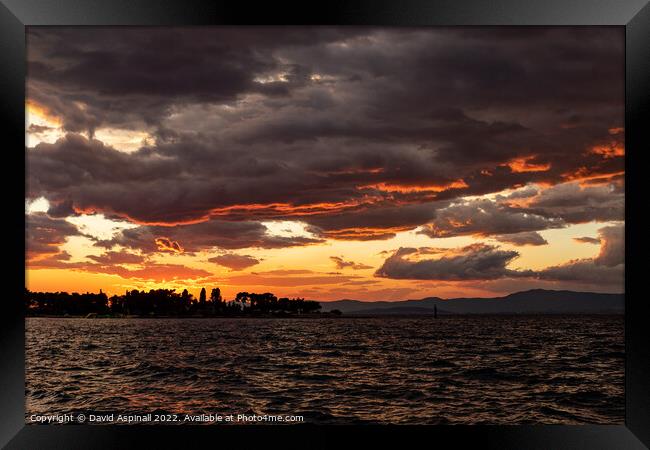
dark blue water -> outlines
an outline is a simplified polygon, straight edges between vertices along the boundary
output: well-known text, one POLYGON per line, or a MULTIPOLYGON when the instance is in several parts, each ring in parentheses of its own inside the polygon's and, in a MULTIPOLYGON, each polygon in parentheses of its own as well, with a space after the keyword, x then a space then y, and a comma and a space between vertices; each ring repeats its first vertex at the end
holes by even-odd
POLYGON ((27 320, 26 378, 27 414, 127 414, 131 413, 301 415, 307 423, 507 424, 540 423, 576 424, 580 423, 623 424, 624 417, 624 316, 445 316, 438 318, 225 319, 91 319, 35 318, 27 320))

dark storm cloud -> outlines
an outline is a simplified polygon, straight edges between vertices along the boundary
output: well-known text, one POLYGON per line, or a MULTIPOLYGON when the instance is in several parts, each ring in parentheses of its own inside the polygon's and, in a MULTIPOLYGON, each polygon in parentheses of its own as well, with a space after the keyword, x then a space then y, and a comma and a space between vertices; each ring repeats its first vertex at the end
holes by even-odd
POLYGON ((595 258, 574 260, 564 264, 547 268, 539 272, 539 278, 543 280, 570 281, 599 285, 610 285, 623 287, 624 283, 625 264, 624 251, 624 225, 619 225, 604 227, 598 230, 601 246, 599 254, 595 258))
POLYGON ((259 264, 259 260, 253 257, 248 255, 228 254, 220 255, 210 258, 209 257, 208 261, 228 268, 234 271, 239 271, 255 265, 259 264))
POLYGON ((48 210, 47 213, 50 217, 61 218, 78 215, 78 213, 74 210, 73 206, 72 201, 68 199, 69 200, 52 201, 48 210))
POLYGON ((328 214, 301 218, 312 226, 308 229, 316 235, 328 238, 333 238, 343 240, 383 240, 393 238, 396 232, 411 229, 429 220, 434 215, 435 205, 430 203, 399 206, 390 205, 375 207, 370 206, 364 209, 352 210, 348 212, 332 212, 328 214))
POLYGON ((81 236, 81 234, 76 226, 64 220, 49 217, 46 213, 33 213, 25 215, 26 227, 26 247, 28 259, 38 258, 48 255, 53 255, 60 252, 60 246, 64 244, 70 236, 81 236))
POLYGON ((310 46, 337 40, 346 35, 355 35, 355 31, 344 32, 334 29, 314 29, 307 31, 297 28, 277 31, 271 28, 197 28, 193 29, 109 28, 30 28, 28 35, 28 89, 30 98, 48 107, 52 113, 63 116, 65 128, 70 131, 84 131, 105 124, 129 127, 130 121, 156 125, 175 105, 191 103, 231 102, 241 94, 258 92, 270 96, 287 95, 290 88, 304 84, 305 69, 299 64, 282 62, 273 54, 274 50, 286 46, 310 46), (277 70, 287 72, 286 82, 260 83, 256 78, 277 70))
POLYGON ((110 240, 96 240, 95 245, 108 248, 118 245, 132 249, 140 250, 146 253, 153 253, 161 251, 189 252, 191 253, 211 248, 234 249, 255 247, 260 248, 279 248, 306 245, 323 242, 319 239, 300 236, 291 237, 270 235, 267 228, 259 222, 232 222, 214 220, 206 222, 186 225, 172 226, 142 226, 135 228, 122 230, 110 240))
MULTIPOLYGON (((42 143, 27 152, 28 176, 28 197, 37 197, 42 195, 51 200, 53 216, 75 209, 79 211, 97 210, 112 213, 118 212, 127 217, 139 209, 147 210, 147 204, 154 208, 162 202, 167 202, 167 207, 173 207, 172 198, 161 198, 174 175, 178 173, 178 167, 174 167, 174 160, 152 157, 145 154, 130 155, 116 150, 97 140, 89 140, 79 135, 69 134, 54 144, 42 143)), ((170 197, 178 192, 170 192, 170 197)))
POLYGON ((624 216, 625 197, 623 192, 617 189, 615 185, 582 186, 578 183, 564 183, 544 190, 528 204, 531 212, 537 214, 562 219, 570 223, 580 223, 592 221, 610 221, 623 220, 624 216))
POLYGON ((393 252, 375 273, 376 277, 396 279, 453 281, 469 280, 479 282, 501 280, 512 285, 519 283, 514 279, 524 279, 522 286, 531 281, 538 280, 549 282, 575 283, 579 285, 620 290, 623 286, 625 269, 624 256, 624 226, 601 227, 599 234, 602 244, 599 254, 593 258, 578 259, 537 271, 508 269, 507 265, 520 255, 515 251, 506 251, 494 246, 483 244, 474 244, 465 247, 452 249, 432 248, 401 248, 393 252))
POLYGON ((568 262, 568 263, 547 268, 539 272, 539 278, 542 280, 549 280, 567 282, 574 282, 597 285, 615 285, 623 289, 625 268, 623 264, 615 266, 608 266, 597 264, 595 260, 591 259, 581 259, 568 262))
POLYGON ((499 235, 498 240, 514 243, 518 239, 524 246, 527 239, 529 245, 542 245, 546 243, 535 231, 564 227, 570 224, 598 221, 602 222, 622 220, 624 216, 624 192, 614 184, 594 185, 582 185, 577 182, 568 182, 540 190, 533 187, 528 187, 515 191, 507 196, 497 195, 495 200, 483 199, 456 202, 446 207, 437 209, 432 221, 423 226, 419 232, 434 238, 467 235, 499 235), (523 204, 516 203, 523 200, 523 204), (515 240, 506 240, 510 237, 515 240))
POLYGON ((512 270, 505 268, 509 263, 519 256, 519 252, 502 250, 497 247, 484 244, 473 244, 468 246, 450 251, 446 249, 420 248, 400 248, 387 258, 382 266, 376 271, 375 276, 396 279, 433 280, 489 280, 510 277, 531 276, 534 272, 512 270), (437 259, 426 258, 427 255, 440 253, 437 259))
POLYGON ((241 248, 247 244, 268 248, 312 242, 305 238, 269 238, 255 219, 302 220, 320 237, 340 239, 388 239, 397 233, 433 221, 424 233, 509 234, 541 230, 584 220, 613 220, 622 218, 621 193, 589 194, 572 194, 571 206, 541 194, 527 214, 506 205, 485 206, 486 219, 468 209, 454 212, 481 223, 452 227, 449 202, 461 196, 487 194, 536 182, 552 183, 614 174, 623 171, 622 133, 610 131, 623 125, 623 33, 614 28, 438 29, 305 28, 88 29, 32 28, 28 30, 28 99, 58 117, 67 131, 92 133, 101 126, 145 130, 154 136, 150 143, 129 154, 75 135, 28 150, 28 197, 47 197, 55 216, 95 211, 149 225, 120 237, 126 244, 156 252, 155 238, 166 238, 190 252, 206 247, 241 248), (186 225, 165 233, 156 226, 202 221, 208 225, 186 225))
POLYGON ((515 208, 486 199, 458 203, 436 211, 434 220, 421 228, 420 233, 435 238, 466 235, 503 235, 562 227, 567 224, 560 218, 548 218, 541 215, 533 214, 526 210, 515 208))
POLYGON ((612 226, 604 227, 599 230, 599 235, 601 243, 601 248, 599 254, 595 259, 596 263, 600 265, 604 265, 610 267, 625 263, 625 258, 624 225, 619 225, 617 226, 612 226))
POLYGON ((549 243, 537 232, 533 231, 523 232, 511 234, 507 234, 499 235, 494 236, 495 239, 501 242, 509 243, 518 246, 524 246, 528 245, 535 246, 545 245, 549 243))
MULTIPOLYGON (((162 144, 156 148, 144 147, 131 155, 118 151, 96 140, 89 140, 79 135, 70 134, 53 144, 42 143, 28 151, 29 197, 46 196, 58 209, 83 211, 101 211, 148 223, 175 223, 205 219, 211 214, 221 214, 219 208, 232 208, 224 214, 234 219, 308 216, 320 212, 332 212, 336 214, 364 209, 372 203, 383 207, 383 211, 367 210, 364 214, 368 221, 389 216, 395 221, 400 221, 392 198, 400 195, 373 188, 359 189, 357 185, 372 185, 383 180, 399 181, 396 176, 374 173, 367 166, 374 164, 387 164, 404 179, 424 182, 427 161, 415 153, 393 150, 376 159, 366 150, 348 158, 343 147, 335 153, 319 147, 299 152, 305 157, 292 161, 290 151, 287 159, 274 147, 248 153, 208 146, 206 142, 192 139, 179 143, 162 144), (261 204, 281 204, 279 208, 254 208, 261 204), (327 166, 319 173, 315 173, 315 166, 327 166), (322 158, 322 154, 329 154, 329 160, 322 158)), ((417 225, 429 219, 432 213, 416 206, 411 210, 400 208, 401 213, 413 218, 417 225)), ((327 229, 330 222, 339 219, 324 217, 315 217, 309 222, 327 229)), ((445 185, 451 182, 446 176, 429 174, 430 182, 445 185)))

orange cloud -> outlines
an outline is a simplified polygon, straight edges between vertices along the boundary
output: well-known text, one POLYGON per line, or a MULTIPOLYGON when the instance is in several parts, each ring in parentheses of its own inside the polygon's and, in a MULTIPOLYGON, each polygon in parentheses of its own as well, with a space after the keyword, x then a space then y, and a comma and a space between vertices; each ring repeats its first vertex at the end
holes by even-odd
POLYGON ((70 255, 64 252, 52 257, 29 263, 28 267, 32 269, 63 269, 61 273, 68 270, 93 274, 99 274, 116 275, 125 279, 134 279, 151 281, 159 283, 177 280, 193 280, 206 278, 214 274, 205 270, 176 264, 162 264, 144 261, 137 261, 137 255, 123 254, 112 252, 100 257, 88 257, 96 262, 91 263, 79 262, 68 262, 70 255), (133 269, 125 267, 121 264, 136 264, 141 267, 133 269))
POLYGON ((409 185, 383 182, 381 183, 358 186, 358 189, 374 189, 391 193, 395 192, 400 193, 431 192, 437 193, 438 192, 442 192, 451 189, 463 189, 469 187, 463 179, 458 179, 449 183, 425 185, 409 185))
POLYGON ((548 171, 551 167, 551 163, 534 163, 530 162, 537 157, 534 155, 511 159, 511 160, 506 163, 501 165, 510 168, 513 173, 536 172, 548 171))
POLYGON ((226 207, 213 209, 209 212, 211 216, 227 216, 240 214, 245 215, 252 214, 263 217, 271 217, 280 215, 285 216, 304 216, 317 215, 356 209, 375 203, 381 199, 377 197, 366 196, 360 200, 354 199, 342 202, 327 202, 302 205, 294 205, 290 203, 247 204, 243 205, 234 205, 226 207))
POLYGON ((380 228, 368 227, 348 228, 342 229, 321 231, 322 235, 327 238, 341 240, 375 240, 388 239, 394 237, 396 233, 410 230, 415 227, 409 226, 405 226, 403 227, 394 227, 380 228))
POLYGON ((598 145, 591 148, 588 153, 600 155, 606 159, 618 157, 621 157, 625 155, 625 150, 623 144, 615 142, 612 142, 606 145, 598 145))
POLYGON ((579 181, 581 185, 586 184, 609 184, 613 179, 624 175, 626 171, 619 171, 611 173, 601 173, 593 172, 588 168, 583 166, 573 172, 562 173, 562 177, 567 181, 579 181))
POLYGON ((181 245, 177 242, 165 237, 155 238, 155 242, 157 246, 159 251, 167 251, 177 253, 183 253, 183 249, 181 245))
MULTIPOLYGON (((343 202, 319 203, 300 205, 294 205, 290 203, 263 203, 241 204, 218 208, 213 208, 203 215, 194 219, 175 221, 151 221, 139 219, 127 214, 119 214, 125 219, 134 224, 145 226, 173 227, 198 224, 210 221, 211 217, 242 218, 252 216, 259 218, 267 218, 291 216, 311 216, 348 211, 368 207, 384 199, 377 196, 373 197, 367 195, 359 199, 355 199, 343 202)), ((93 214, 99 211, 93 207, 80 208, 76 206, 72 209, 78 214, 93 214)))
POLYGON ((150 264, 141 269, 130 270, 120 266, 105 266, 97 267, 89 266, 83 269, 92 272, 111 274, 117 275, 123 278, 132 278, 162 282, 173 280, 183 280, 203 278, 213 274, 203 269, 197 269, 181 265, 171 264, 150 264))

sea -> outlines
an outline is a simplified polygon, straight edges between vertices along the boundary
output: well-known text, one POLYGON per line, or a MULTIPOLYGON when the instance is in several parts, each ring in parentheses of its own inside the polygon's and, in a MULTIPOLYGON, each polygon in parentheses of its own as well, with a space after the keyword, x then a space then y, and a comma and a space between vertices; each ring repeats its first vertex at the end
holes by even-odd
POLYGON ((59 415, 88 423, 158 423, 180 424, 196 420, 204 424, 365 424, 622 424, 624 420, 624 316, 514 315, 466 316, 427 317, 237 318, 149 318, 137 319, 27 318, 26 323, 26 423, 66 423, 46 418, 59 415))

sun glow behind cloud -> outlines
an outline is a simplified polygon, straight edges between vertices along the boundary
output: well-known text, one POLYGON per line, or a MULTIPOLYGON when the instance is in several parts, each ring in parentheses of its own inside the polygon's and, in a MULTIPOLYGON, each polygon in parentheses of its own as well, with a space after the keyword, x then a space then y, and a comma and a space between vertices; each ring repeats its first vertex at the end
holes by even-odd
POLYGON ((154 139, 151 134, 145 131, 130 130, 113 128, 100 128, 95 131, 95 138, 116 149, 128 153, 133 152, 144 146, 149 145, 154 139))
MULTIPOLYGON (((53 114, 45 108, 32 101, 26 102, 26 146, 30 148, 34 147, 40 143, 47 143, 51 144, 65 136, 66 132, 63 128, 63 124, 60 118, 53 114)), ((93 137, 118 150, 129 153, 136 151, 143 146, 148 145, 155 139, 148 131, 124 129, 109 127, 101 127, 93 130, 93 137)), ((90 137, 90 133, 85 132, 86 137, 90 137)))
POLYGON ((27 147, 33 147, 42 142, 53 143, 58 139, 64 135, 61 126, 62 124, 60 119, 52 114, 45 108, 32 101, 27 101, 25 107, 26 115, 25 119, 26 131, 25 142, 27 147))
POLYGON ((26 213, 47 212, 50 206, 50 205, 46 198, 42 197, 37 198, 31 201, 26 199, 26 213))
POLYGON ((137 225, 124 221, 119 221, 108 219, 102 214, 94 214, 92 215, 85 215, 73 216, 66 218, 66 220, 77 226, 80 231, 93 237, 99 239, 110 239, 121 230, 137 228, 137 225))
POLYGON ((267 233, 272 236, 291 237, 300 236, 298 237, 316 238, 316 236, 307 229, 309 227, 305 223, 294 221, 268 221, 260 223, 267 228, 267 233))

